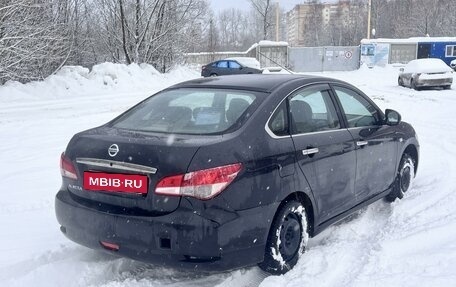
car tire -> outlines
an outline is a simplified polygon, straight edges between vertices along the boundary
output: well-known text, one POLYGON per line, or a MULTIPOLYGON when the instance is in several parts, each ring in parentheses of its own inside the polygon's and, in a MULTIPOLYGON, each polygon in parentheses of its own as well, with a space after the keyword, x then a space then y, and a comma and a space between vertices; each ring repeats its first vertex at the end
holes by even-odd
POLYGON ((410 86, 411 88, 418 91, 419 89, 419 87, 417 87, 414 81, 412 80, 414 79, 411 79, 410 86))
POLYGON ((297 262, 300 256, 304 251, 307 244, 308 237, 308 223, 305 209, 301 203, 296 201, 288 201, 277 212, 270 229, 267 241, 265 252, 264 261, 258 264, 260 268, 269 273, 278 275, 283 274, 292 269, 297 262))
POLYGON ((396 200, 396 198, 402 199, 405 193, 411 189, 414 176, 415 167, 415 163, 412 157, 408 153, 404 153, 402 157, 400 162, 398 171, 391 191, 385 198, 387 202, 392 202, 396 200))
POLYGON ((209 75, 211 76, 209 77, 215 77, 219 76, 215 73, 213 73, 209 75))
POLYGON ((398 85, 402 87, 404 86, 404 85, 403 81, 401 77, 398 77, 398 85))

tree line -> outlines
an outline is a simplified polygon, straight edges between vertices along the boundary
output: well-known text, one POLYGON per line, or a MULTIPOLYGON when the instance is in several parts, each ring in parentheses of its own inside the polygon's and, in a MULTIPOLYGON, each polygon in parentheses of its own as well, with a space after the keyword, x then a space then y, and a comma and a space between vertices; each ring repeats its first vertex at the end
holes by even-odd
POLYGON ((189 46, 201 45, 195 42, 195 27, 203 27, 208 11, 206 0, 0 0, 0 85, 10 79, 25 82, 32 80, 42 79, 56 71, 63 65, 78 65, 90 67, 95 64, 107 61, 121 63, 149 63, 165 73, 178 59, 179 55, 186 51, 189 46))
MULTIPOLYGON (((27 81, 41 79, 55 72, 63 65, 78 65, 89 67, 101 62, 132 63, 149 63, 164 73, 181 61, 181 55, 186 52, 243 51, 260 40, 276 40, 277 27, 280 41, 287 41, 287 15, 285 10, 276 11, 275 0, 249 0, 251 9, 247 10, 233 8, 213 13, 207 0, 0 0, 0 84, 10 80, 27 81)), ((372 0, 372 26, 376 32, 375 37, 387 38, 425 36, 456 36, 456 0, 372 0)), ((305 46, 340 45, 359 45, 359 41, 367 35, 367 0, 346 0, 329 23, 325 23, 321 11, 323 4, 318 0, 308 0, 315 11, 306 16, 305 42, 305 46)))
MULTIPOLYGON (((438 37, 456 37, 456 0, 372 0, 371 19, 371 27, 376 31, 372 37, 393 38, 423 37, 427 36, 438 37)), ((305 5, 309 5, 308 12, 302 15, 305 29, 300 31, 304 39, 303 46, 346 46, 359 45, 360 40, 367 37, 368 0, 342 0, 338 2, 329 2, 338 6, 333 13, 329 22, 325 23, 323 10, 327 1, 315 0, 302 1, 305 5)), ((218 42, 214 45, 220 51, 238 48, 247 48, 252 44, 252 40, 258 41, 263 39, 275 40, 276 19, 274 2, 270 0, 250 0, 252 8, 249 12, 236 9, 230 9, 219 13, 216 18, 216 32, 218 36, 218 42), (237 41, 232 41, 233 37, 237 41)), ((291 23, 287 23, 287 11, 281 10, 279 20, 279 40, 288 41, 287 28, 291 23)))

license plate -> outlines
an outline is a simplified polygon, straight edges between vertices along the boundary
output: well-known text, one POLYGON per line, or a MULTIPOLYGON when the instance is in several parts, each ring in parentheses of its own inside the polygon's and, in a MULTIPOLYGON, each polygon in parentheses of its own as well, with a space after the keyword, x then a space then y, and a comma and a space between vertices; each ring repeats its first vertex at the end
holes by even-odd
POLYGON ((148 188, 148 177, 144 175, 123 174, 119 174, 96 172, 89 172, 85 171, 84 174, 84 180, 83 185, 85 190, 94 191, 104 191, 117 192, 134 193, 147 194, 148 188))

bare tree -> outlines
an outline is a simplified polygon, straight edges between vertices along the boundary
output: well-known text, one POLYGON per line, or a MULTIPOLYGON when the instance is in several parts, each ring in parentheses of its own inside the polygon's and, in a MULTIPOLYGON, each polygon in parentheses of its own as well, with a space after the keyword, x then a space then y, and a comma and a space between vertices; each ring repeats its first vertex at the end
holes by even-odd
POLYGON ((269 33, 269 29, 271 26, 272 21, 271 17, 273 16, 272 9, 272 1, 270 0, 249 0, 250 3, 252 7, 257 14, 260 18, 262 23, 263 31, 263 38, 261 39, 265 40, 268 39, 269 33))
POLYGON ((38 0, 2 0, 0 8, 0 83, 11 80, 27 81, 37 79, 41 79, 58 69, 68 58, 71 52, 67 39, 65 27, 59 22, 54 9, 56 4, 50 1, 38 0))
POLYGON ((225 50, 245 50, 253 44, 254 38, 254 32, 248 27, 251 27, 249 23, 248 14, 238 9, 232 8, 220 12, 218 15, 218 19, 217 24, 220 41, 220 49, 225 50))
MULTIPOLYGON (((102 32, 99 36, 103 39, 105 49, 113 57, 113 61, 131 63, 151 63, 164 72, 173 64, 174 55, 185 49, 187 42, 193 42, 185 32, 192 31, 193 25, 200 26, 199 20, 207 11, 207 4, 202 0, 105 0, 101 0, 98 4, 102 25, 102 32)), ((193 29, 193 33, 197 30, 193 29)))
POLYGON ((373 0, 373 23, 379 37, 399 37, 434 36, 452 36, 456 34, 456 8, 454 0, 393 0, 389 1, 379 0, 373 0))

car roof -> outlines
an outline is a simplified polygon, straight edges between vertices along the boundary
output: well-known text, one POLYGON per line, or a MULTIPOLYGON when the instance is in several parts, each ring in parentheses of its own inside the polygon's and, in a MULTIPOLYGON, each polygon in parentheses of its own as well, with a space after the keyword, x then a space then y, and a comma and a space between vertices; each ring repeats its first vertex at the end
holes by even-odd
POLYGON ((405 67, 405 72, 408 73, 412 72, 417 73, 428 73, 449 72, 453 70, 442 60, 438 58, 423 58, 421 59, 416 59, 409 62, 405 67))
POLYGON ((294 74, 286 75, 282 74, 278 75, 270 74, 246 74, 242 75, 235 75, 201 78, 180 83, 169 88, 193 88, 198 87, 203 88, 220 88, 233 89, 248 90, 264 92, 271 92, 283 84, 300 81, 298 82, 303 85, 319 82, 342 82, 337 80, 318 76, 306 75, 298 75, 294 74))

